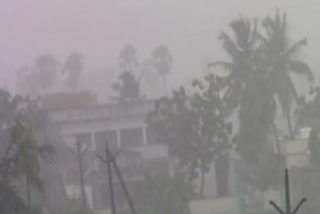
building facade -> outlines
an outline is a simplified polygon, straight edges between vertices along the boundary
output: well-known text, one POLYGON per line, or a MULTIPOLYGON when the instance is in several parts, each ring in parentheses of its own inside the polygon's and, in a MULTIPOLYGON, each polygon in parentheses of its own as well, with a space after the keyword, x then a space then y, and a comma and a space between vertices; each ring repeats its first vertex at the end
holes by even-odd
MULTIPOLYGON (((106 166, 100 159, 105 157, 106 141, 111 148, 112 153, 117 155, 116 159, 131 193, 134 185, 143 180, 145 172, 163 174, 169 174, 173 172, 174 161, 169 158, 167 146, 157 143, 157 137, 147 125, 145 121, 147 115, 153 108, 155 104, 151 101, 146 101, 131 103, 99 104, 94 102, 95 99, 86 98, 88 103, 79 103, 78 98, 73 102, 76 104, 70 104, 73 98, 64 95, 62 100, 55 95, 55 101, 45 102, 44 107, 50 110, 49 116, 52 126, 51 128, 61 136, 62 141, 70 150, 67 160, 63 168, 63 180, 68 197, 73 198, 81 198, 80 177, 79 166, 76 151, 76 142, 80 143, 83 154, 83 174, 85 186, 86 199, 89 206, 96 210, 105 210, 110 208, 108 181, 106 166), (48 103, 55 108, 49 108, 48 103)), ((210 170, 205 176, 205 185, 204 194, 206 198, 214 198, 217 196, 214 163, 211 163, 210 170)), ((122 191, 117 178, 113 179, 116 195, 116 200, 119 204, 126 201, 122 191)), ((229 181, 231 194, 235 194, 235 179, 233 159, 231 159, 230 172, 229 181)), ((201 184, 199 179, 196 183, 201 184)))
MULTIPOLYGON (((111 104, 86 106, 85 108, 74 108, 51 110, 49 115, 52 122, 52 128, 61 135, 61 138, 70 150, 70 157, 64 167, 63 174, 67 195, 72 198, 79 198, 81 193, 80 188, 80 176, 75 145, 78 141, 81 145, 84 179, 87 202, 91 208, 98 209, 106 209, 109 207, 108 182, 106 168, 106 164, 99 159, 105 157, 106 142, 111 147, 111 151, 117 155, 116 159, 124 177, 129 186, 143 179, 144 170, 150 170, 157 173, 169 173, 169 160, 166 146, 157 144, 155 134, 146 126, 145 119, 146 115, 153 107, 153 102, 145 102, 120 104, 111 104)), ((114 184, 119 197, 117 201, 125 200, 118 184, 117 178, 114 178, 114 184)))

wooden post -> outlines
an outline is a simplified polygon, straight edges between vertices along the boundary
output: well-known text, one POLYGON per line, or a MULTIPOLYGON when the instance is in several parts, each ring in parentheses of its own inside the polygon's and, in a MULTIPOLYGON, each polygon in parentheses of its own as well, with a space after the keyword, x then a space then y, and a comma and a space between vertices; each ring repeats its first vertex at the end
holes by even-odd
POLYGON ((116 210, 115 203, 113 187, 113 180, 111 164, 112 160, 111 161, 112 156, 109 149, 108 142, 106 142, 106 147, 105 152, 106 158, 105 162, 107 166, 108 179, 109 187, 109 191, 111 207, 111 214, 116 214, 116 210))
POLYGON ((111 166, 113 165, 115 169, 116 175, 117 176, 125 195, 130 208, 132 214, 137 214, 131 197, 127 188, 124 180, 120 170, 116 162, 116 156, 113 155, 109 148, 109 146, 107 142, 106 143, 106 148, 105 152, 106 156, 106 159, 105 159, 98 155, 99 159, 103 162, 107 164, 108 174, 109 186, 110 192, 110 196, 111 208, 112 214, 116 214, 115 202, 114 197, 113 185, 112 176, 112 170, 111 166))
POLYGON ((119 168, 118 167, 116 161, 116 159, 113 159, 113 162, 112 162, 115 168, 115 171, 116 173, 122 188, 124 192, 128 202, 129 206, 131 210, 132 214, 136 214, 136 211, 131 197, 127 188, 124 180, 119 168))
POLYGON ((285 185, 285 191, 286 207, 286 214, 291 214, 291 202, 290 187, 289 177, 288 173, 288 169, 286 169, 285 172, 285 181, 284 179, 285 185))
POLYGON ((77 152, 76 154, 78 161, 79 170, 80 178, 80 184, 81 190, 82 204, 83 208, 86 208, 86 201, 85 190, 83 174, 83 165, 82 161, 84 153, 81 150, 81 146, 79 141, 77 141, 76 144, 77 148, 77 152))

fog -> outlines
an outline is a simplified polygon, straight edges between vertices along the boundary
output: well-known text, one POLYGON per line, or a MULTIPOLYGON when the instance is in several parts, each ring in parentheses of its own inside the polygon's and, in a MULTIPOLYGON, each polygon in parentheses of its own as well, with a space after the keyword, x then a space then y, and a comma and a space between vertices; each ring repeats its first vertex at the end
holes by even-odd
POLYGON ((320 32, 320 2, 312 0, 92 0, 0 0, 0 213, 17 214, 273 214, 320 213, 320 84, 319 80, 320 32))
POLYGON ((316 0, 308 1, 308 5, 304 1, 276 0, 265 1, 245 0, 227 0, 223 1, 211 0, 186 0, 182 2, 177 0, 141 0, 137 1, 129 0, 122 1, 102 0, 95 1, 79 0, 53 1, 27 0, 14 1, 0 0, 0 32, 1 36, 0 53, 1 72, 0 76, 1 84, 14 91, 15 87, 15 70, 21 66, 30 65, 39 54, 51 52, 60 59, 65 58, 72 50, 78 50, 87 57, 86 70, 90 71, 114 66, 119 52, 125 44, 130 43, 137 47, 140 55, 147 56, 156 45, 163 44, 169 46, 175 60, 174 67, 175 72, 170 73, 170 86, 189 81, 197 75, 210 58, 219 58, 221 54, 221 47, 217 41, 217 36, 231 20, 240 14, 251 17, 256 16, 263 16, 272 12, 277 8, 285 10, 288 16, 288 20, 292 25, 291 34, 294 39, 308 36, 309 44, 305 53, 315 70, 319 65, 317 61, 319 32, 316 20, 320 19, 316 0))

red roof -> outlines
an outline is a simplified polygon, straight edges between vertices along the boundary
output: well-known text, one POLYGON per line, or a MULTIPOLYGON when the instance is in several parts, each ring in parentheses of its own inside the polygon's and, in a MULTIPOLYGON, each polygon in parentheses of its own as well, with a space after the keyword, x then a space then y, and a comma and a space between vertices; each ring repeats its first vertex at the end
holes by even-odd
POLYGON ((96 96, 94 96, 91 92, 87 91, 82 91, 78 92, 61 92, 50 94, 43 96, 42 101, 43 107, 49 111, 64 110, 78 108, 85 108, 93 105, 96 104, 96 96))

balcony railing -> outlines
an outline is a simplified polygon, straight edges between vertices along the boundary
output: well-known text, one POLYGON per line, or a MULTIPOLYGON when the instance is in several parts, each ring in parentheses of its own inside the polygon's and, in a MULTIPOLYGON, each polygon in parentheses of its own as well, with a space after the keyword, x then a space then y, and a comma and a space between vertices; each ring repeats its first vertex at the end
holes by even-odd
POLYGON ((143 102, 134 103, 114 104, 110 104, 100 105, 89 107, 85 109, 62 110, 53 112, 52 111, 49 115, 52 121, 55 122, 82 121, 80 120, 92 120, 106 118, 116 118, 118 117, 129 116, 146 115, 149 111, 153 109, 153 101, 145 101, 143 102))

